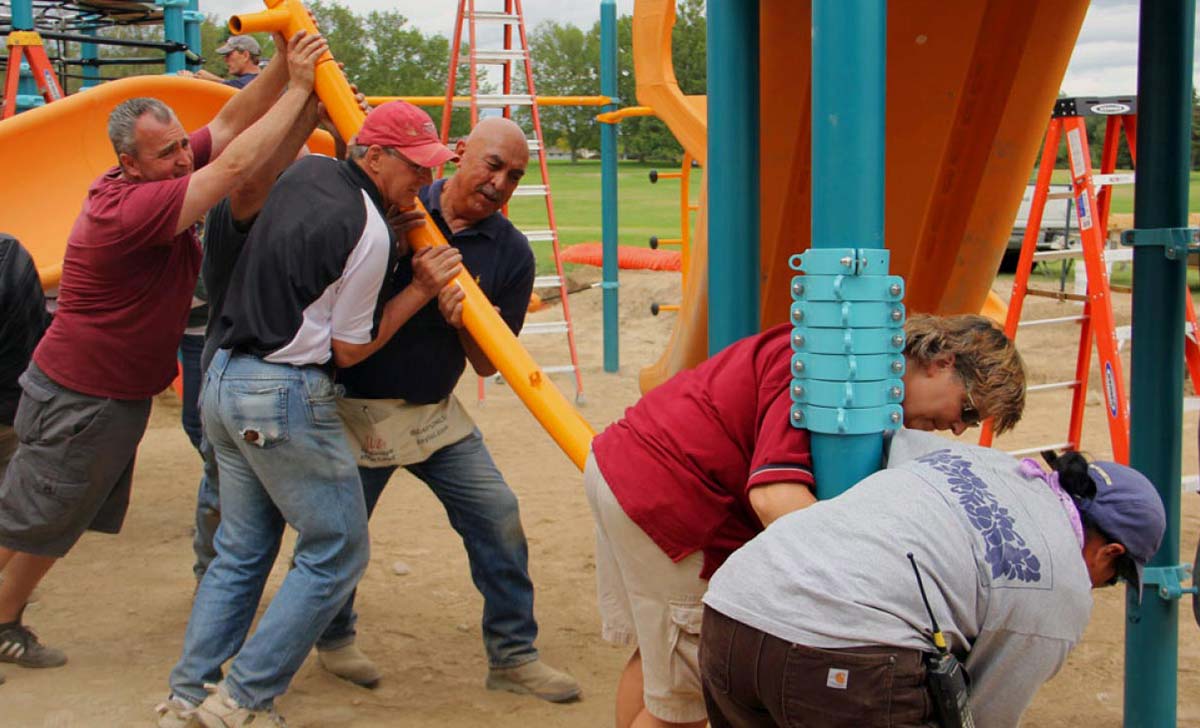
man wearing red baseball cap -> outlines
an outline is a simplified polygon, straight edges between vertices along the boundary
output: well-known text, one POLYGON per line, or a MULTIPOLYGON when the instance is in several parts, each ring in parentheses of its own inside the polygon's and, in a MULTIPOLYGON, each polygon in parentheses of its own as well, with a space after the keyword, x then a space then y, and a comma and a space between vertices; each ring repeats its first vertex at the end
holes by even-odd
POLYGON ((241 725, 258 718, 275 721, 273 699, 281 695, 327 625, 352 592, 367 564, 369 548, 362 484, 338 412, 332 370, 360 362, 387 342, 402 324, 431 301, 461 269, 461 254, 448 246, 413 255, 411 283, 398 291, 388 275, 397 261, 396 236, 425 223, 414 212, 388 219, 389 210, 411 207, 419 189, 431 180, 431 167, 456 157, 438 142, 429 116, 405 103, 393 101, 370 114, 347 161, 311 155, 294 163, 276 182, 253 225, 234 268, 213 334, 220 347, 206 373, 202 407, 204 433, 214 450, 220 474, 221 523, 214 541, 215 557, 198 585, 181 659, 170 675, 171 696, 159 726, 241 725), (293 565, 252 635, 247 636, 286 524, 298 531, 293 565), (221 684, 222 665, 233 658, 221 684))

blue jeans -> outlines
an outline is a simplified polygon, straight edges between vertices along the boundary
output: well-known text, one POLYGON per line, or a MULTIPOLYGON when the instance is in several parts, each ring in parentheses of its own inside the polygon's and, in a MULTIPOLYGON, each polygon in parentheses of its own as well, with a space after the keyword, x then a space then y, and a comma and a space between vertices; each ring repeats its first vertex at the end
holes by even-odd
POLYGON ((217 461, 215 451, 207 437, 202 437, 199 448, 203 463, 203 473, 198 487, 193 548, 195 559, 193 569, 196 580, 200 580, 216 555, 213 544, 216 531, 220 521, 219 480, 217 461))
POLYGON ((201 447, 202 426, 199 411, 199 398, 202 381, 201 358, 205 339, 204 335, 194 335, 184 334, 181 338, 179 346, 179 355, 182 372, 183 395, 181 421, 182 425, 192 444, 198 451, 201 447))
MULTIPOLYGON (((471 435, 438 451, 426 461, 406 467, 411 473, 426 483, 443 504, 452 526, 462 538, 468 556, 472 578, 484 601, 482 628, 485 649, 491 667, 510 667, 536 660, 538 654, 534 644, 538 629, 533 613, 533 588, 528 571, 528 548, 521 524, 517 499, 492 460, 477 428, 471 435)), ((325 649, 340 647, 353 641, 355 634, 354 594, 352 593, 318 642, 325 649)), ((395 468, 359 468, 368 514, 372 511, 395 468)))
POLYGON ((194 447, 199 451, 203 461, 203 470, 198 489, 193 548, 196 559, 193 569, 197 580, 201 579, 215 555, 212 544, 216 528, 220 518, 218 492, 217 468, 214 450, 204 437, 199 408, 202 381, 201 360, 205 339, 203 335, 184 334, 181 339, 179 349, 183 380, 182 425, 194 447))
POLYGON ((205 432, 215 452, 221 475, 221 521, 214 541, 216 556, 199 584, 186 633, 182 657, 169 676, 172 694, 197 703, 206 696, 203 684, 220 681, 222 664, 233 657, 225 683, 230 695, 243 707, 264 710, 284 691, 320 635, 353 590, 368 562, 367 516, 357 469, 336 410, 334 386, 325 371, 281 365, 221 350, 206 373, 202 409, 205 432), (299 532, 294 554, 295 568, 289 571, 249 639, 247 635, 278 551, 285 523, 299 532))

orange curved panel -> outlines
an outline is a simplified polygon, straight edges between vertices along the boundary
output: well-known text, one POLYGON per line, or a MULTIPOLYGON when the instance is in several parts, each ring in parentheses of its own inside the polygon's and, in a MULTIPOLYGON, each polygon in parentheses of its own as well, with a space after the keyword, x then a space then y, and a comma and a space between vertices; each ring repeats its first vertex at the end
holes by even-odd
MULTIPOLYGON (((127 99, 143 96, 156 97, 174 109, 185 129, 194 130, 207 124, 236 90, 219 83, 169 76, 138 76, 110 82, 0 122, 0 156, 9 171, 0 181, 0 195, 4 212, 0 219, 0 229, 15 236, 31 252, 45 289, 57 287, 68 234, 80 210, 90 183, 115 162, 115 154, 107 136, 107 118, 113 108, 127 99)), ((332 138, 320 131, 308 142, 314 151, 333 154, 332 138)))
MULTIPOLYGON (((890 5, 888 18, 885 213, 885 241, 892 254, 892 272, 906 276, 908 310, 944 314, 1001 310, 989 291, 1088 4, 1087 0, 989 1, 950 4, 937 0, 910 0, 890 5)), ((788 257, 810 247, 811 98, 811 5, 797 0, 760 0, 760 263, 760 322, 763 329, 787 319, 790 302, 788 257)), ((689 150, 696 145, 696 109, 678 90, 673 71, 655 64, 670 64, 670 26, 675 15, 670 0, 638 0, 633 18, 639 101, 655 110, 689 150)), ((661 360, 642 372, 643 391, 706 357, 706 319, 680 319, 661 360)), ((684 300, 703 301, 708 278, 690 274, 684 300)), ((707 241, 699 228, 692 240, 693 255, 704 259, 707 241)))

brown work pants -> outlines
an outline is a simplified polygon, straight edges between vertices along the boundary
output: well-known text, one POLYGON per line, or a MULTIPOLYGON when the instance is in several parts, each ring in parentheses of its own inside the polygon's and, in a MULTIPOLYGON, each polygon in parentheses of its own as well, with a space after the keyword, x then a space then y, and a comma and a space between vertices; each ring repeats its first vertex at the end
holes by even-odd
POLYGON ((921 728, 935 725, 921 651, 880 646, 833 649, 820 649, 788 642, 743 624, 706 606, 703 620, 700 662, 705 699, 711 728, 752 728, 774 726, 825 728, 872 728, 876 727, 921 728))

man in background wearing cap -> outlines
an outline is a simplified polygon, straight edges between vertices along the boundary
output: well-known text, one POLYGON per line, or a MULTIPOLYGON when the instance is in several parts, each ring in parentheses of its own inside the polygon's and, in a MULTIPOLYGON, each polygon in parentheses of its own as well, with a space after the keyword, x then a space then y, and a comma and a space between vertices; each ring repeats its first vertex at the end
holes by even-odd
POLYGON ((206 70, 202 69, 194 73, 187 71, 180 71, 177 75, 217 82, 239 89, 243 88, 258 77, 260 70, 261 47, 255 38, 249 35, 237 35, 229 38, 214 51, 222 57, 227 67, 229 78, 223 78, 206 70))
MULTIPOLYGON (((468 360, 479 375, 487 376, 497 371, 462 325, 462 290, 451 285, 419 312, 380 351, 361 364, 338 373, 349 397, 342 402, 342 413, 355 448, 369 514, 391 476, 400 465, 427 484, 445 507, 450 523, 463 539, 474 583, 484 598, 483 639, 489 663, 487 686, 560 702, 577 698, 581 691, 573 677, 542 662, 534 645, 538 628, 533 611, 533 587, 528 570, 528 547, 521 523, 517 498, 493 462, 481 434, 453 393, 468 360)), ((464 264, 515 334, 522 328, 534 280, 535 261, 527 239, 499 212, 518 186, 528 163, 528 143, 519 125, 495 116, 481 121, 456 150, 461 157, 456 174, 422 189, 420 198, 449 244, 462 252, 464 264)), ((352 596, 317 643, 322 666, 347 680, 369 686, 381 679, 378 669, 355 645, 355 616, 352 596)), ((405 256, 392 279, 397 287, 407 286, 414 268, 405 256)))
POLYGON ((1089 463, 1076 452, 1048 458, 1055 471, 1047 473, 1033 460, 1019 461, 1000 451, 950 441, 927 433, 902 430, 891 439, 888 466, 839 496, 782 517, 729 558, 713 577, 704 601, 701 660, 708 717, 713 728, 760 724, 798 709, 815 724, 870 726, 931 724, 932 716, 922 656, 933 651, 931 624, 908 554, 921 574, 929 606, 950 648, 970 676, 970 706, 976 725, 994 728, 1015 727, 1040 685, 1057 673, 1087 626, 1092 606, 1091 590, 1124 579, 1141 594, 1140 570, 1159 548, 1166 522, 1162 503, 1152 484, 1134 470, 1112 462, 1089 463))
MULTIPOLYGON (((363 573, 368 560, 367 516, 357 470, 337 410, 332 368, 352 366, 382 347, 401 325, 426 304, 461 270, 461 256, 452 247, 423 251, 414 257, 412 283, 395 293, 389 275, 396 259, 396 237, 388 220, 388 209, 407 207, 431 177, 431 168, 455 158, 439 141, 429 116, 408 104, 393 102, 370 113, 347 162, 311 154, 291 166, 276 182, 258 216, 234 268, 214 333, 220 347, 206 373, 202 410, 205 434, 215 451, 220 475, 221 524, 215 536, 215 557, 198 586, 181 658, 169 677, 172 692, 159 725, 187 725, 192 717, 207 725, 242 725, 255 718, 275 719, 273 705, 363 573), (246 638, 287 524, 298 532, 293 564, 252 635, 246 638), (204 685, 220 680, 223 663, 233 658, 224 680, 209 692, 204 685)), ((423 225, 423 216, 411 212, 392 221, 401 232, 423 225)))

